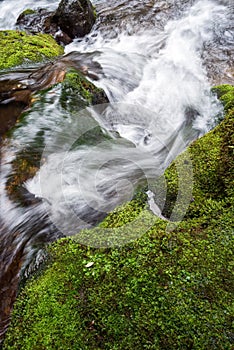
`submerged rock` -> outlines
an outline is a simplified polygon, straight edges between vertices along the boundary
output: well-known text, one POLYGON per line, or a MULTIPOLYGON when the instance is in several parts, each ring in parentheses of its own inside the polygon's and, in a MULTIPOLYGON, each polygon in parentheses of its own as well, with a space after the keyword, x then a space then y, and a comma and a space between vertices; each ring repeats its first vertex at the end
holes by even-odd
MULTIPOLYGON (((30 77, 24 77, 25 80, 31 81, 31 85, 24 86, 20 92, 20 82, 18 82, 18 97, 19 101, 15 100, 16 96, 13 87, 17 84, 12 81, 11 91, 9 91, 10 98, 10 102, 0 103, 0 120, 2 124, 0 131, 4 131, 3 127, 11 126, 5 122, 8 122, 7 115, 8 112, 12 127, 15 120, 20 114, 22 110, 17 108, 17 103, 22 103, 22 108, 28 107, 33 98, 36 102, 28 108, 18 121, 17 128, 23 126, 34 110, 40 110, 43 114, 43 109, 45 97, 51 94, 53 87, 61 86, 59 102, 62 109, 66 110, 70 113, 76 112, 90 105, 107 103, 108 99, 104 91, 96 86, 84 77, 82 73, 74 69, 69 69, 62 59, 54 63, 46 65, 30 74, 30 77), (27 100, 23 100, 24 93, 28 92, 27 100), (43 94, 33 95, 33 92, 42 91, 43 94), (1 119, 1 105, 2 107, 2 112, 6 119, 1 119), (12 111, 8 111, 11 106, 12 111)), ((43 138, 38 135, 37 139, 28 144, 26 149, 18 153, 12 163, 12 170, 7 182, 6 187, 7 193, 10 199, 21 204, 23 206, 31 205, 35 198, 28 197, 28 194, 23 185, 25 181, 33 177, 40 167, 41 156, 44 148, 43 138)), ((1 99, 1 83, 5 83, 0 81, 0 101, 1 99)))
MULTIPOLYGON (((90 81, 85 78, 85 76, 95 80, 99 78, 97 74, 101 74, 101 68, 97 63, 93 61, 90 55, 69 54, 65 56, 60 57, 51 62, 47 63, 40 67, 30 68, 21 68, 17 69, 13 72, 10 71, 2 74, 0 78, 0 136, 6 133, 9 129, 15 125, 17 119, 24 110, 32 104, 35 99, 33 96, 36 92, 48 89, 54 85, 65 81, 63 85, 62 94, 66 105, 68 100, 73 99, 76 103, 80 104, 80 108, 92 104, 98 104, 107 103, 108 99, 104 91, 98 88, 90 81), (69 70, 73 69, 72 74, 69 70), (67 72, 69 72, 66 79, 67 72)), ((35 38, 31 34, 30 37, 35 38)), ((24 50, 21 54, 23 55, 24 50)))

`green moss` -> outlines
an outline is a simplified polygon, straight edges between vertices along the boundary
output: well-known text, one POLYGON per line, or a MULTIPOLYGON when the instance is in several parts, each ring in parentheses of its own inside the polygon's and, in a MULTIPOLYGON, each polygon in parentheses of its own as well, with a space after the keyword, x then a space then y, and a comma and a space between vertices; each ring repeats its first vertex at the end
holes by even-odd
MULTIPOLYGON (((207 208, 213 204, 219 202, 221 207, 224 201, 228 201, 233 193, 234 163, 234 135, 233 131, 234 127, 234 87, 229 85, 223 85, 212 88, 224 105, 225 117, 221 124, 213 130, 191 145, 188 150, 193 163, 193 172, 195 182, 193 189, 193 200, 187 212, 187 216, 200 216, 202 212, 206 212, 207 208)), ((165 177, 167 181, 167 200, 164 211, 164 214, 169 217, 177 196, 178 186, 178 177, 175 162, 165 171, 165 177)), ((183 154, 177 158, 177 163, 181 161, 183 154)))
POLYGON ((92 3, 92 5, 93 13, 96 21, 97 18, 97 12, 96 8, 92 3))
POLYGON ((26 9, 21 13, 19 17, 23 17, 27 15, 35 14, 36 12, 36 11, 29 8, 27 9, 26 9))
POLYGON ((90 104, 94 105, 109 102, 103 90, 98 88, 92 83, 88 80, 80 73, 74 70, 70 70, 66 75, 65 79, 63 83, 63 89, 61 95, 61 101, 62 105, 66 106, 70 106, 72 105, 74 109, 77 109, 79 103, 79 108, 84 108, 90 104))
MULTIPOLYGON (((194 199, 190 205, 186 219, 180 223, 173 232, 165 232, 166 222, 159 219, 152 222, 150 226, 144 225, 144 221, 150 221, 151 217, 146 208, 144 195, 140 194, 129 203, 109 214, 96 231, 100 233, 108 228, 117 232, 121 228, 126 235, 131 235, 130 229, 141 231, 142 236, 124 246, 110 249, 93 249, 79 243, 83 233, 74 238, 62 239, 47 248, 52 260, 41 277, 29 281, 19 297, 14 310, 12 323, 6 337, 4 349, 37 349, 128 350, 136 349, 169 350, 177 350, 192 349, 196 350, 233 349, 234 297, 234 263, 233 256, 234 244, 233 233, 234 229, 233 214, 233 156, 231 144, 233 137, 233 109, 228 107, 224 120, 216 129, 194 143, 189 147, 194 169, 194 199), (141 215, 141 222, 135 226, 129 224, 136 221, 141 215)), ((177 183, 175 163, 167 170, 168 187, 172 199, 177 183)), ((95 230, 86 230, 86 234, 92 235, 95 230)))
POLYGON ((133 200, 117 208, 107 216, 99 226, 99 227, 108 228, 116 228, 121 227, 130 223, 136 219, 142 211, 146 208, 146 204, 147 196, 144 192, 138 192, 133 200))
POLYGON ((5 349, 114 349, 156 349, 217 349, 222 348, 231 349, 233 284, 232 266, 233 262, 232 250, 233 244, 231 227, 227 229, 225 223, 218 227, 213 224, 201 234, 199 225, 192 229, 189 224, 183 224, 175 233, 166 234, 162 223, 153 228, 139 240, 120 249, 104 250, 94 250, 84 247, 70 239, 61 240, 49 248, 54 260, 41 277, 28 283, 17 304, 14 313, 14 318, 6 339, 5 349), (91 268, 85 266, 90 262, 94 263, 91 268))
POLYGON ((10 30, 6 31, 0 31, 0 48, 1 52, 0 65, 0 69, 4 69, 25 63, 28 61, 40 61, 46 58, 51 58, 63 54, 63 48, 57 44, 55 40, 49 35, 45 34, 30 35, 23 32, 18 31, 14 30, 10 30))
POLYGON ((232 108, 234 107, 234 86, 228 85, 221 85, 213 88, 213 92, 215 92, 222 103, 223 103, 225 111, 227 111, 232 108))

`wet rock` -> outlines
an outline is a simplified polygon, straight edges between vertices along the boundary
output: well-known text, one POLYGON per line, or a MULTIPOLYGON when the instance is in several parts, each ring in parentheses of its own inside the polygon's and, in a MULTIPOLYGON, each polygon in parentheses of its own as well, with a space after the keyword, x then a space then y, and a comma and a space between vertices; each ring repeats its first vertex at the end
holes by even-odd
MULTIPOLYGON (((0 252, 1 258, 1 264, 0 279, 1 283, 0 296, 1 303, 0 308, 0 348, 1 346, 1 342, 6 331, 8 325, 10 321, 10 313, 12 309, 17 293, 18 286, 19 282, 20 271, 22 264, 23 252, 22 245, 17 249, 13 243, 13 239, 11 243, 7 247, 5 242, 1 238, 1 248, 0 252)), ((17 233, 15 233, 15 237, 17 237, 17 233)), ((4 229, 3 225, 0 227, 4 229)))
POLYGON ((37 33, 41 32, 44 33, 48 33, 52 32, 53 34, 57 31, 57 27, 55 23, 52 22, 53 15, 54 13, 50 11, 48 11, 42 8, 40 8, 36 10, 29 10, 31 9, 26 10, 20 14, 17 20, 16 24, 18 28, 26 30, 30 32, 31 33, 37 33))
POLYGON ((90 32, 95 21, 95 15, 93 6, 89 0, 62 0, 60 3, 58 8, 55 14, 53 19, 64 33, 65 33, 71 38, 80 37, 84 36, 90 32))
POLYGON ((0 138, 10 129, 14 126, 22 112, 26 110, 34 101, 33 93, 50 87, 64 80, 65 74, 65 67, 60 65, 57 66, 50 63, 41 68, 31 71, 22 72, 19 76, 14 72, 4 75, 3 73, 0 82, 0 138))
POLYGON ((62 0, 59 5, 58 9, 54 12, 48 11, 42 8, 35 10, 28 9, 21 13, 17 20, 16 24, 19 29, 25 30, 31 33, 45 33, 50 34, 60 43, 65 45, 70 43, 75 37, 82 37, 90 32, 95 21, 96 16, 94 8, 89 0, 62 0))
POLYGON ((17 20, 16 25, 20 30, 25 30, 30 33, 34 34, 38 33, 42 33, 51 34, 55 38, 58 43, 66 45, 70 43, 72 40, 67 34, 58 29, 58 24, 54 22, 54 12, 48 11, 40 7, 37 11, 33 11, 27 10, 20 14, 17 20))
POLYGON ((77 53, 72 53, 65 56, 61 57, 38 68, 24 69, 21 68, 12 72, 3 73, 0 78, 0 137, 6 133, 10 128, 14 126, 21 113, 31 106, 35 99, 33 94, 39 91, 48 89, 54 85, 63 82, 66 76, 66 73, 73 69, 75 70, 72 74, 68 74, 64 85, 63 91, 67 89, 65 101, 67 102, 70 93, 74 98, 79 100, 79 96, 84 102, 84 107, 89 104, 99 104, 109 102, 104 90, 98 88, 84 77, 87 76, 93 80, 97 80, 98 76, 102 74, 102 70, 98 63, 93 61, 93 56, 89 54, 81 55, 77 53))
POLYGON ((4 135, 9 129, 15 125, 19 116, 26 107, 28 105, 21 102, 13 102, 15 101, 11 102, 6 105, 1 105, 0 103, 0 141, 1 139, 1 135, 4 135))

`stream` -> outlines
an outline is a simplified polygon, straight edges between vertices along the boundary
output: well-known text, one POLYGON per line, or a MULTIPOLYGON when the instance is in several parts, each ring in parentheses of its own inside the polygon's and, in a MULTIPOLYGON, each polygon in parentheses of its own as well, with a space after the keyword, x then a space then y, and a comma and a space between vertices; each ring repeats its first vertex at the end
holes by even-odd
MULTIPOLYGON (((42 95, 34 104, 26 115, 1 143, 0 194, 1 205, 0 218, 0 337, 4 335, 9 321, 9 316, 17 291, 20 273, 32 260, 37 267, 43 259, 43 248, 45 244, 64 236, 75 235, 82 229, 95 226, 110 212, 118 206, 132 199, 137 189, 148 187, 149 208, 157 207, 154 213, 160 216, 163 209, 164 199, 155 192, 154 185, 174 159, 194 140, 200 137, 216 126, 223 114, 221 105, 210 89, 214 84, 234 84, 234 58, 234 6, 232 1, 204 0, 200 1, 182 0, 177 2, 170 0, 155 1, 151 0, 138 1, 134 0, 92 1, 96 6, 98 18, 91 33, 82 39, 76 39, 65 47, 65 61, 73 62, 73 66, 80 62, 90 70, 90 80, 95 76, 95 85, 103 89, 111 103, 81 109, 76 102, 76 97, 72 96, 64 102, 62 86, 58 84, 42 95), (22 185, 23 204, 8 194, 8 181, 14 173, 14 161, 20 153, 39 159, 40 165, 33 176, 22 185)), ((33 0, 2 0, 0 4, 0 29, 13 29, 18 16, 25 8, 35 8, 33 0)), ((58 5, 58 1, 37 0, 37 6, 53 10, 58 5)), ((6 77, 9 72, 0 74, 0 79, 6 77)), ((14 74, 21 74, 18 69, 14 74)))

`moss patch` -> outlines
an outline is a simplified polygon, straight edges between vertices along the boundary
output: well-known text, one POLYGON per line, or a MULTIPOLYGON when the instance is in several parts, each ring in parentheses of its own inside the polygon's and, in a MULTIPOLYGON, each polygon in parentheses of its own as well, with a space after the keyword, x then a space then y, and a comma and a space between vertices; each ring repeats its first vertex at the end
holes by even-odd
POLYGON ((28 61, 41 61, 46 58, 51 58, 63 54, 63 48, 57 44, 55 40, 49 35, 45 34, 30 35, 23 32, 18 31, 14 30, 10 30, 6 31, 0 31, 0 49, 1 53, 0 62, 0 69, 8 68, 25 63, 28 61))
POLYGON ((230 109, 234 108, 234 86, 228 85, 227 84, 223 85, 217 86, 212 89, 217 95, 221 102, 223 103, 225 111, 227 111, 230 109))
MULTIPOLYGON (((225 117, 221 124, 213 130, 191 145, 188 150, 193 163, 193 170, 195 183, 193 190, 193 201, 188 209, 187 216, 200 216, 204 208, 212 207, 212 203, 219 203, 222 207, 222 203, 230 200, 233 196, 234 160, 234 135, 233 131, 234 127, 234 87, 229 85, 223 85, 212 88, 223 104, 225 113, 225 117)), ((169 217, 177 196, 178 186, 178 176, 175 162, 165 171, 165 177, 167 181, 167 201, 164 210, 164 214, 169 217)), ((183 155, 180 155, 177 160, 177 163, 182 163, 183 155)))
POLYGON ((35 14, 36 12, 36 11, 29 8, 27 9, 25 9, 19 16, 19 18, 23 17, 27 15, 35 14))
MULTIPOLYGON (((45 349, 120 350, 145 349, 160 350, 191 349, 200 350, 223 349, 232 350, 234 335, 233 329, 234 315, 233 293, 234 289, 233 258, 234 243, 233 234, 234 229, 233 216, 233 181, 234 175, 232 142, 233 138, 233 108, 228 107, 224 121, 216 129, 197 141, 189 147, 194 169, 194 199, 190 205, 186 219, 172 232, 165 232, 166 223, 158 218, 145 233, 143 221, 150 220, 150 215, 145 209, 145 197, 141 195, 109 215, 100 226, 100 230, 124 228, 127 235, 131 229, 128 223, 135 220, 141 213, 143 219, 137 228, 142 231, 142 237, 122 247, 111 249, 93 249, 78 243, 77 239, 62 239, 47 248, 52 260, 40 278, 30 280, 20 295, 14 309, 13 319, 5 340, 4 349, 45 349)), ((172 199, 177 182, 175 165, 173 165, 167 171, 168 186, 172 199)))
POLYGON ((70 70, 66 75, 63 85, 61 96, 61 104, 66 107, 71 106, 73 110, 77 110, 77 106, 79 109, 84 108, 89 105, 93 105, 98 104, 107 103, 108 99, 106 95, 102 89, 100 89, 88 80, 79 72, 74 70, 70 70))

